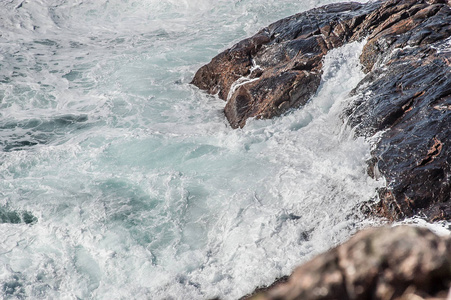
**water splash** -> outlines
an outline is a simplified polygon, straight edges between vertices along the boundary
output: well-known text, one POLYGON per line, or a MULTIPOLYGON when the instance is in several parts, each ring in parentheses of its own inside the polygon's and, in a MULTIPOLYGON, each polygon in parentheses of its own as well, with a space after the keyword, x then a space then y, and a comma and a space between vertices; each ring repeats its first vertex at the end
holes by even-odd
POLYGON ((11 1, 2 4, 1 17, 5 34, 1 35, 0 86, 1 142, 4 150, 0 154, 0 206, 14 212, 28 212, 35 218, 33 222, 7 222, 0 224, 0 286, 7 297, 87 299, 134 298, 206 298, 217 296, 235 298, 290 271, 297 264, 341 241, 366 224, 356 207, 373 196, 378 183, 365 176, 365 163, 370 147, 363 139, 344 138, 339 112, 347 100, 346 94, 362 76, 358 60, 361 44, 356 43, 333 51, 325 58, 323 82, 317 94, 305 108, 273 120, 250 120, 244 129, 231 130, 223 114, 224 101, 204 94, 188 84, 197 68, 220 51, 281 17, 332 1, 278 1, 85 1, 46 0, 29 2, 11 1))

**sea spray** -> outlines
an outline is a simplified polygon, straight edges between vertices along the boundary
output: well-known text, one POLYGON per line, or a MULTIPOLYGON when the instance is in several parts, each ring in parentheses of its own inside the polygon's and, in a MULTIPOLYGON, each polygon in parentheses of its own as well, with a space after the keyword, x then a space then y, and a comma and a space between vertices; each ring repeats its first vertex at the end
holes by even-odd
POLYGON ((188 84, 197 68, 220 51, 279 18, 330 2, 262 1, 127 1, 37 1, 29 2, 11 1, 3 3, 0 72, 1 207, 3 211, 20 217, 26 212, 33 221, 3 222, 0 226, 0 285, 5 297, 42 299, 183 298, 196 299, 217 296, 227 299, 237 298, 259 285, 269 283, 278 276, 288 274, 294 266, 341 241, 366 224, 357 208, 358 204, 371 198, 379 184, 366 175, 365 162, 371 146, 363 139, 345 138, 339 114, 348 99, 347 94, 363 76, 358 60, 362 44, 354 43, 331 52, 325 58, 323 81, 317 93, 304 108, 272 120, 250 120, 244 129, 232 130, 223 115, 224 101, 207 95, 188 84))

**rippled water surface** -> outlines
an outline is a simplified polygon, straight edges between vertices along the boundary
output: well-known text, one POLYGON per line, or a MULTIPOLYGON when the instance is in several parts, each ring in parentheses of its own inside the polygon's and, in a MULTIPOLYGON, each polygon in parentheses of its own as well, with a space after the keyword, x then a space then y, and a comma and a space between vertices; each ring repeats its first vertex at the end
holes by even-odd
POLYGON ((364 160, 369 156, 370 145, 362 139, 353 139, 338 117, 341 109, 349 99, 346 95, 363 76, 358 60, 362 44, 355 43, 333 51, 325 58, 323 81, 317 94, 305 108, 273 120, 250 120, 244 129, 232 130, 222 112, 224 102, 189 85, 195 71, 219 52, 280 18, 334 1, 216 0, 160 1, 116 0, 37 0, 29 1, 7 0, 0 2, 0 257, 0 293, 7 299, 205 299, 217 296, 234 299, 291 271, 294 266, 343 240, 365 224, 355 205, 371 198, 380 182, 375 182, 366 176, 364 160))

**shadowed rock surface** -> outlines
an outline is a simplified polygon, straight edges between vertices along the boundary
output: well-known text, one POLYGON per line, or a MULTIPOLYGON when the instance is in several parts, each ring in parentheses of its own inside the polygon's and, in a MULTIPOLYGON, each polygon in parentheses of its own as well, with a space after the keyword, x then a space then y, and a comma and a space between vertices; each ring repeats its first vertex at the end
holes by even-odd
POLYGON ((392 227, 367 229, 358 233, 347 242, 325 253, 318 256, 295 270, 286 282, 271 287, 265 291, 254 294, 242 299, 265 300, 291 300, 295 299, 312 300, 406 300, 411 299, 419 300, 424 299, 447 300, 447 296, 450 291, 451 275, 451 239, 447 237, 439 237, 427 229, 407 226, 392 227))
POLYGON ((417 215, 432 221, 444 219, 451 220, 451 152, 450 142, 451 130, 451 9, 446 0, 390 0, 361 4, 353 2, 329 5, 298 14, 269 25, 252 37, 244 40, 213 58, 210 63, 198 70, 192 82, 196 86, 227 101, 224 112, 232 127, 244 127, 248 118, 270 118, 281 115, 291 109, 303 106, 318 89, 322 72, 322 58, 330 50, 352 41, 367 39, 361 55, 361 61, 367 75, 353 91, 354 100, 342 114, 343 120, 355 129, 356 135, 371 136, 381 133, 372 153, 373 158, 369 162, 369 173, 373 176, 386 178, 387 186, 379 191, 380 202, 372 208, 376 214, 394 220, 417 215))

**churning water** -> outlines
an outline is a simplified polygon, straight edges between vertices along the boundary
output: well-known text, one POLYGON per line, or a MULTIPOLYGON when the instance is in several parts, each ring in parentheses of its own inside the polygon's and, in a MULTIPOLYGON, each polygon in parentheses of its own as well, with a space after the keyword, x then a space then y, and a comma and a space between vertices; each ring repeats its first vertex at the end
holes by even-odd
POLYGON ((250 120, 244 129, 233 130, 228 125, 222 111, 225 103, 188 85, 196 70, 221 51, 282 17, 335 1, 304 0, 2 0, 0 7, 0 294, 6 299, 204 299, 216 296, 226 299, 236 298, 291 271, 294 266, 343 240, 366 224, 355 205, 374 196, 376 186, 382 185, 366 176, 364 160, 369 156, 370 144, 362 139, 354 139, 339 119, 340 110, 348 100, 347 94, 363 76, 358 60, 362 44, 355 43, 333 51, 325 58, 323 81, 317 94, 306 107, 274 120, 250 120))

